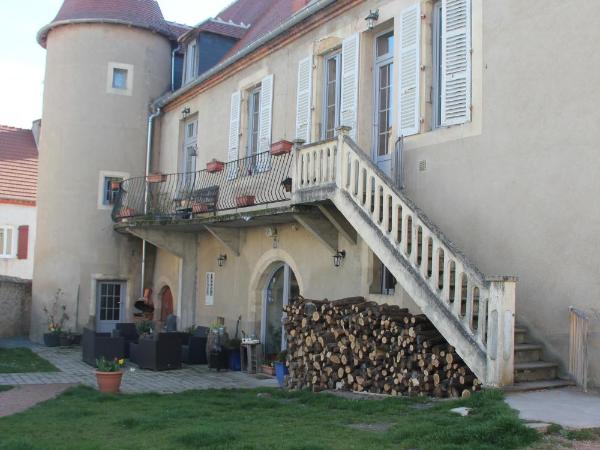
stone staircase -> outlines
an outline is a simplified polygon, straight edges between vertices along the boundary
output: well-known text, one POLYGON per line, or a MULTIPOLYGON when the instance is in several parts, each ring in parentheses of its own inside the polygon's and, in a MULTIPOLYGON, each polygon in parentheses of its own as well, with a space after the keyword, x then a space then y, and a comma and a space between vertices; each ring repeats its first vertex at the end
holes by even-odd
POLYGON ((503 388, 509 392, 525 391, 557 388, 575 385, 573 381, 559 378, 559 364, 545 360, 543 356, 543 347, 536 343, 531 342, 526 328, 518 325, 515 328, 514 369, 514 384, 503 388))
POLYGON ((503 386, 513 384, 515 290, 516 279, 509 277, 486 277, 443 234, 391 181, 348 136, 348 130, 341 129, 337 139, 300 147, 294 152, 292 204, 310 204, 331 202, 394 276, 398 282, 477 376, 486 386, 503 386))

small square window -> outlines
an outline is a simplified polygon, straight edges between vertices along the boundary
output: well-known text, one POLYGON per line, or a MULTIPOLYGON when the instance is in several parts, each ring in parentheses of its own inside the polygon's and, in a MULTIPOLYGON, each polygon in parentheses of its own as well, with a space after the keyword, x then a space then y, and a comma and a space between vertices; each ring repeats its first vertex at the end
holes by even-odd
POLYGON ((104 177, 103 190, 103 204, 108 206, 109 205, 114 205, 117 200, 120 188, 120 184, 123 180, 123 178, 117 177, 104 177))
POLYGON ((112 87, 115 89, 119 89, 126 90, 127 88, 128 70, 120 68, 114 68, 113 70, 112 87))

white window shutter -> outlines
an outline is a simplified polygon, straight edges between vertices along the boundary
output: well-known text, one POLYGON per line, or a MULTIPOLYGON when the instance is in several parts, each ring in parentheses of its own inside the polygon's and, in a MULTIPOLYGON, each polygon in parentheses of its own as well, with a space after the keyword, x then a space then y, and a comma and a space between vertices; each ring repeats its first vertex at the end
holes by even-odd
POLYGON ((357 33, 343 40, 342 47, 341 97, 340 114, 340 125, 351 127, 350 137, 356 141, 357 133, 358 86, 359 64, 359 34, 357 33))
POLYGON ((296 139, 302 140, 306 143, 310 143, 311 132, 312 96, 312 57, 308 57, 299 61, 298 70, 296 123, 296 139))
POLYGON ((441 89, 441 126, 447 126, 464 123, 471 120, 471 0, 442 0, 442 48, 441 89))
POLYGON ((402 11, 399 20, 400 27, 399 32, 400 37, 399 50, 399 125, 400 135, 407 136, 419 133, 420 129, 420 51, 421 19, 420 4, 416 4, 402 11))
POLYGON ((260 106, 259 131, 258 141, 258 153, 262 153, 257 160, 257 171, 265 171, 270 169, 270 153, 264 153, 270 151, 272 135, 272 120, 273 98, 273 75, 271 74, 264 78, 261 83, 260 106))
MULTIPOLYGON (((239 159, 240 124, 241 93, 238 91, 232 94, 231 101, 230 123, 229 136, 228 159, 229 162, 239 159)), ((237 177, 237 168, 235 164, 229 164, 228 171, 228 178, 231 179, 237 177)))

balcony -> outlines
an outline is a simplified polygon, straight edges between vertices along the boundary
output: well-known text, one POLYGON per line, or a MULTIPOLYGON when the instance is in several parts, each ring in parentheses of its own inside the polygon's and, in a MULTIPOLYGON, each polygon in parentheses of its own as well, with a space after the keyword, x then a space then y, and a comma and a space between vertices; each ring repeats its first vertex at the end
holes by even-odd
POLYGON ((148 222, 172 223, 187 222, 194 219, 213 219, 217 216, 242 210, 247 211, 263 211, 271 207, 284 206, 291 198, 291 179, 292 153, 274 156, 267 152, 225 163, 214 163, 212 167, 196 172, 153 175, 128 179, 122 182, 112 214, 113 220, 117 223, 148 222))

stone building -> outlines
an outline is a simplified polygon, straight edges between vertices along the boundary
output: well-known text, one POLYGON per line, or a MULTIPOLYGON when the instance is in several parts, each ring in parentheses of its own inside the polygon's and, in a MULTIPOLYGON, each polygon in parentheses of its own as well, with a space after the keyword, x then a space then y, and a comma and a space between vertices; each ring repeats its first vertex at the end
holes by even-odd
MULTIPOLYGON (((161 305, 177 314, 180 327, 207 325, 222 317, 230 330, 240 321, 243 331, 260 337, 268 355, 282 348, 281 307, 296 294, 315 299, 359 295, 426 314, 478 376, 490 386, 537 380, 560 384, 555 378, 568 372, 571 304, 590 316, 589 350, 600 348, 597 226, 600 222, 596 113, 597 95, 586 87, 600 64, 590 46, 599 32, 594 22, 600 6, 583 0, 567 8, 561 1, 407 0, 238 0, 214 18, 188 28, 165 22, 155 1, 96 1, 103 8, 93 9, 84 0, 66 0, 57 19, 39 33, 39 41, 48 51, 40 166, 39 225, 33 292, 33 313, 55 288, 65 289, 79 326, 89 323, 106 330, 116 321, 133 320, 133 304, 146 288, 162 318, 161 305), (522 344, 526 331, 538 344, 522 344)), ((589 381, 600 384, 598 358, 590 357, 589 381)))

